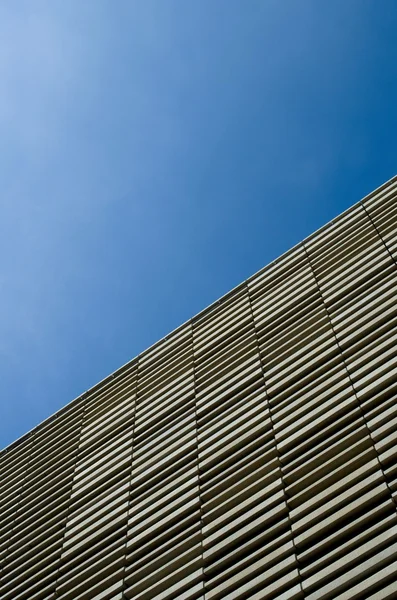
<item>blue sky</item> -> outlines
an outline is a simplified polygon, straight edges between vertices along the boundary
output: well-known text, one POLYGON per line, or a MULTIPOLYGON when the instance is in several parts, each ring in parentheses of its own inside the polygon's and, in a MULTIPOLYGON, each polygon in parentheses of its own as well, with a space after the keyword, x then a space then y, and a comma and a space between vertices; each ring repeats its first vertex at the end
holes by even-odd
POLYGON ((355 202, 397 173, 397 3, 393 0, 302 0, 221 0, 35 1, 5 0, 0 3, 0 171, 1 190, 0 253, 0 447, 4 447, 355 202))

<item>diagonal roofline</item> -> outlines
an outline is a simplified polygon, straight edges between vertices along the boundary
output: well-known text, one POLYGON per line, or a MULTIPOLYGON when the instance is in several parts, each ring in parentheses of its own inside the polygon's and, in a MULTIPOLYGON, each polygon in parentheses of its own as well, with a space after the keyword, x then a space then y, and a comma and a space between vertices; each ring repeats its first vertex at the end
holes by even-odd
POLYGON ((283 253, 279 257, 267 264, 252 275, 233 288, 228 292, 164 336, 140 353, 71 401, 27 432, 0 450, 0 457, 14 448, 30 437, 35 432, 58 417, 69 409, 73 405, 84 400, 89 396, 112 381, 117 376, 122 375, 124 371, 133 366, 142 357, 166 341, 173 335, 184 328, 188 324, 193 322, 224 302, 254 279, 271 267, 275 265, 299 248, 303 246, 309 241, 338 222, 351 212, 358 206, 369 200, 395 183, 397 183, 397 175, 395 175, 385 182, 344 211, 283 253))

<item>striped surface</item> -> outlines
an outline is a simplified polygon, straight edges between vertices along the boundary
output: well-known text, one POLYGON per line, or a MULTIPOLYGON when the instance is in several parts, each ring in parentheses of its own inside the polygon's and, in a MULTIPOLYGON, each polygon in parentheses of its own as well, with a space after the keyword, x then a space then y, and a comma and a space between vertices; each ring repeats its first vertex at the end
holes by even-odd
POLYGON ((397 593, 397 177, 255 276, 1 453, 0 458, 0 547, 2 600, 98 599, 174 600, 289 599, 396 599, 397 593))

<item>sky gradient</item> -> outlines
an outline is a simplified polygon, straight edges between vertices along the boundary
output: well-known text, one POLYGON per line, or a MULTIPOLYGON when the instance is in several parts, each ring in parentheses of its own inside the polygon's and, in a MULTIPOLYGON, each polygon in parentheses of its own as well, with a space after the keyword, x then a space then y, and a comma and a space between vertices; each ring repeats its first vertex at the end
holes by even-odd
POLYGON ((7 445, 397 173, 397 3, 393 0, 310 0, 212 1, 158 0, 68 0, 4 1, 0 3, 0 258, 0 448, 7 445))

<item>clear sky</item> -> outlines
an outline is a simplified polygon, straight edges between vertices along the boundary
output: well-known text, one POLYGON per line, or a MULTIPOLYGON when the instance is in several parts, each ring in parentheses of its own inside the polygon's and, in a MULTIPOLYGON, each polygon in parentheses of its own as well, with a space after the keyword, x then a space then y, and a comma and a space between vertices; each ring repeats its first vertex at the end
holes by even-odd
POLYGON ((214 0, 34 0, 3 0, 0 4, 0 284, 0 448, 20 436, 385 181, 397 173, 397 2, 393 0, 214 0))

